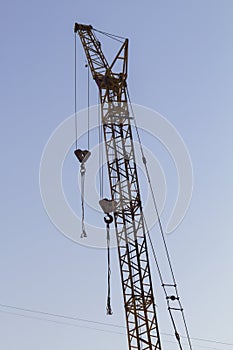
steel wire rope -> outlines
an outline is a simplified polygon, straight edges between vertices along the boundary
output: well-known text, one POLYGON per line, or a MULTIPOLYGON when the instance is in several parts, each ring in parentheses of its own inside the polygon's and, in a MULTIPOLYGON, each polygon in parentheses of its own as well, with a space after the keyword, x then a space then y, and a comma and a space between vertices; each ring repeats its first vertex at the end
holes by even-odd
POLYGON ((110 250, 110 222, 107 222, 106 224, 107 238, 106 236, 107 242, 107 276, 108 274, 107 283, 107 305, 106 307, 107 315, 111 315, 113 314, 111 304, 111 267, 110 250))
POLYGON ((102 200, 103 196, 103 140, 102 127, 101 114, 100 110, 101 106, 100 102, 100 98, 99 93, 97 98, 98 100, 98 134, 99 152, 99 187, 100 197, 102 200))
POLYGON ((75 123, 75 142, 76 150, 78 147, 77 142, 78 134, 78 130, 77 113, 77 42, 76 33, 74 33, 74 47, 75 45, 74 52, 75 50, 74 57, 74 101, 75 123))
MULTIPOLYGON (((74 62, 75 60, 74 76, 75 74, 74 83, 74 99, 75 119, 75 143, 76 151, 78 148, 78 133, 77 100, 77 44, 76 33, 74 33, 75 37, 75 55, 74 62)), ((81 238, 86 237, 87 237, 86 231, 85 228, 85 208, 84 204, 85 198, 85 175, 86 171, 85 164, 84 162, 81 162, 80 175, 81 173, 81 198, 82 220, 82 229, 81 238)), ((87 127, 87 147, 89 152, 90 146, 90 94, 89 79, 90 81, 89 72, 89 66, 90 65, 86 64, 87 70, 87 127)))
MULTIPOLYGON (((147 180, 149 185, 156 214, 162 239, 166 254, 166 256, 170 270, 176 294, 176 297, 178 301, 182 315, 183 320, 186 333, 189 344, 190 349, 192 350, 192 346, 188 329, 184 314, 183 308, 179 299, 179 297, 177 285, 172 265, 170 256, 165 238, 165 236, 162 224, 160 217, 156 200, 154 192, 151 181, 146 159, 143 148, 138 128, 130 97, 128 88, 126 86, 126 91, 129 101, 131 111, 134 122, 136 132, 139 144, 142 157, 142 160, 145 168, 147 180)), ((173 324, 173 318, 169 308, 169 312, 171 316, 172 322, 173 324)), ((176 335, 178 342, 179 342, 177 335, 176 335)))
POLYGON ((80 237, 82 238, 87 237, 87 235, 85 227, 85 175, 86 171, 85 164, 83 163, 81 163, 80 171, 81 177, 81 199, 82 217, 82 232, 80 237))
MULTIPOLYGON (((156 253, 154 247, 151 237, 150 233, 145 216, 143 215, 143 219, 145 224, 147 236, 148 236, 152 251, 152 253, 154 258, 158 273, 161 285, 163 286, 163 289, 166 297, 166 301, 168 299, 168 295, 166 290, 164 286, 164 281, 162 275, 161 269, 160 269, 156 253)), ((180 349, 182 349, 182 345, 181 344, 180 339, 178 339, 178 333, 174 319, 170 311, 169 312, 170 316, 172 321, 172 323, 175 333, 180 349)))
POLYGON ((88 152, 90 149, 90 68, 88 63, 86 63, 87 69, 87 109, 88 107, 87 115, 88 119, 87 121, 88 127, 87 140, 87 144, 88 152))
MULTIPOLYGON (((76 150, 78 147, 78 143, 77 145, 78 139, 78 125, 77 106, 77 42, 76 33, 74 33, 75 43, 75 47, 74 52, 75 50, 74 65, 74 103, 75 123, 75 142, 76 150)), ((87 133, 87 145, 88 151, 90 148, 90 69, 88 63, 86 63, 87 71, 87 124, 88 128, 87 133)))
POLYGON ((121 43, 122 43, 124 42, 118 39, 120 39, 125 40, 126 38, 124 37, 112 34, 99 30, 95 28, 93 28, 93 30, 112 39, 117 41, 121 43))

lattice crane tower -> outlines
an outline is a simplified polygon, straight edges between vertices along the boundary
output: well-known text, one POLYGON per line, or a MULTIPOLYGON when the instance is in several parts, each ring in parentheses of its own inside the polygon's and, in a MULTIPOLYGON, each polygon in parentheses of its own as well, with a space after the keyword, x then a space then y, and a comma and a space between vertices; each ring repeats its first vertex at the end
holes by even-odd
POLYGON ((118 251, 122 283, 129 349, 152 350, 161 350, 160 336, 158 328, 148 255, 145 227, 138 179, 128 101, 127 92, 128 39, 125 39, 119 51, 110 65, 102 52, 101 45, 94 34, 92 25, 75 24, 74 31, 79 34, 92 75, 98 87, 101 107, 101 113, 107 161, 108 172, 112 201, 115 205, 113 214, 118 247, 118 251))

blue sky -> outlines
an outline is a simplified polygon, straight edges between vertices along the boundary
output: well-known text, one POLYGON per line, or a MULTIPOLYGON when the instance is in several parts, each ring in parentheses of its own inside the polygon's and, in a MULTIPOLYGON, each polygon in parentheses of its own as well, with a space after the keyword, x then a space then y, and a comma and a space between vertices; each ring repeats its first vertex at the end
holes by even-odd
MULTIPOLYGON (((195 181, 192 201, 188 212, 179 228, 167 238, 192 337, 217 340, 233 343, 232 330, 232 252, 233 241, 232 234, 232 168, 233 52, 232 42, 233 32, 233 4, 231 0, 198 0, 194 1, 150 0, 143 2, 124 1, 110 2, 105 0, 93 1, 41 1, 1 2, 0 36, 1 40, 1 169, 1 214, 0 274, 1 278, 0 303, 95 321, 124 326, 124 314, 116 252, 113 250, 112 282, 114 315, 109 319, 105 314, 106 282, 106 251, 83 247, 65 238, 51 223, 43 207, 39 187, 39 167, 43 148, 54 129, 74 112, 74 46, 73 25, 75 21, 90 24, 99 29, 130 38, 129 69, 129 85, 132 101, 158 111, 171 122, 182 136, 188 148, 192 161, 195 181)), ((56 323, 64 319, 32 315, 42 319, 26 318, 29 314, 0 307, 0 347, 5 350, 22 349, 46 350, 77 349, 127 349, 126 335, 116 333, 119 329, 89 323, 68 321, 71 325, 56 323), (18 313, 13 315, 2 311, 18 313)), ((86 80, 85 61, 79 45, 78 88, 78 109, 86 108, 86 80)), ((70 194, 77 178, 78 165, 71 152, 66 163, 65 174, 65 187, 70 194)), ((168 184, 168 199, 162 219, 165 223, 174 200, 175 174, 169 172, 169 161, 160 160, 164 163, 168 184)), ((169 321, 162 303, 157 306, 162 333, 172 333, 169 321)), ((207 346, 221 350, 229 347, 219 344, 193 341, 195 349, 207 346)), ((163 336, 164 348, 176 349, 176 344, 165 342, 173 337, 163 336)), ((96 87, 92 83, 91 102, 96 104, 96 87)), ((158 301, 162 298, 159 286, 155 279, 154 285, 158 301)), ((158 157, 162 155, 158 146, 158 157)))

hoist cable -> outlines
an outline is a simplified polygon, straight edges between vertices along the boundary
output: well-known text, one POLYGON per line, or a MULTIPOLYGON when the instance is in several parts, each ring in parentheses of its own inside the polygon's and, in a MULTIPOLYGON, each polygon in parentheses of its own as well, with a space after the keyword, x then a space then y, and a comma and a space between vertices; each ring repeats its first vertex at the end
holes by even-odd
POLYGON ((99 186, 100 198, 103 198, 103 142, 102 125, 100 108, 101 107, 100 102, 100 98, 98 94, 98 135, 99 141, 98 139, 99 145, 99 186))
MULTIPOLYGON (((192 350, 192 347, 189 333, 182 306, 180 301, 179 298, 177 286, 173 269, 172 267, 170 255, 168 249, 162 224, 160 217, 158 208, 154 192, 151 181, 146 159, 143 148, 138 128, 131 101, 129 93, 128 88, 126 88, 126 92, 128 97, 131 111, 134 122, 136 132, 139 143, 142 159, 146 173, 147 180, 149 185, 156 214, 162 239, 165 250, 166 256, 170 270, 176 293, 176 297, 178 301, 182 315, 183 320, 186 333, 190 349, 192 350)), ((178 341, 178 337, 176 335, 177 339, 178 341)), ((163 282, 163 286, 164 288, 164 284, 163 282)), ((165 287, 164 290, 165 292, 165 287)))
POLYGON ((108 277, 107 284, 108 282, 107 295, 107 305, 106 307, 107 315, 112 315, 111 300, 111 287, 110 283, 111 275, 110 256, 110 226, 108 222, 106 226, 107 234, 107 259, 108 273, 108 277))
POLYGON ((104 175, 103 160, 103 139, 102 126, 102 122, 101 120, 100 129, 100 133, 101 139, 100 137, 101 146, 100 144, 101 150, 101 186, 102 198, 103 196, 104 189, 103 191, 104 183, 103 179, 104 175))
POLYGON ((87 110, 88 108, 87 113, 87 119, 88 129, 87 140, 88 150, 90 150, 90 69, 88 63, 87 66, 87 110))
POLYGON ((101 132, 100 127, 101 124, 100 119, 100 103, 99 94, 98 96, 98 140, 99 150, 98 154, 99 160, 99 190, 100 198, 102 198, 102 189, 101 180, 102 178, 101 173, 102 169, 101 164, 101 150, 100 137, 101 139, 100 132, 101 132))
POLYGON ((83 163, 81 163, 80 173, 81 175, 81 198, 82 216, 82 229, 81 238, 87 237, 87 234, 85 228, 85 208, 84 204, 85 192, 85 171, 86 173, 85 164, 83 163))
POLYGON ((75 45, 74 52, 75 50, 74 57, 74 110, 75 116, 74 114, 75 122, 75 142, 76 150, 78 147, 77 142, 78 137, 77 116, 77 44, 76 33, 74 33, 74 47, 75 45))

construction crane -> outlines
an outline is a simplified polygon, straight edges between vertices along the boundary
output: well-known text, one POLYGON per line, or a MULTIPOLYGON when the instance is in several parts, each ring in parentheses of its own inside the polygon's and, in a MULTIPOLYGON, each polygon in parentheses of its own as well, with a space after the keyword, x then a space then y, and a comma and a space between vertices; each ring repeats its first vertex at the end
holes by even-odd
MULTIPOLYGON (((100 204, 106 215, 105 219, 108 229, 110 223, 114 221, 116 234, 124 302, 128 339, 129 350, 135 349, 142 350, 161 350, 161 345, 160 333, 158 327, 149 261, 146 235, 147 231, 144 218, 137 171, 129 105, 129 98, 127 86, 128 44, 128 39, 124 39, 120 48, 110 65, 101 49, 101 44, 97 38, 93 26, 75 23, 74 32, 80 37, 92 76, 98 87, 101 110, 101 115, 105 146, 111 196, 110 200, 102 198, 100 204)), ((76 155, 82 163, 90 154, 89 150, 75 150, 76 155)), ((111 313, 110 301, 108 299, 108 313, 111 313)), ((180 335, 176 332, 177 340, 180 335)), ((142 161, 146 163, 145 156, 142 161)))

